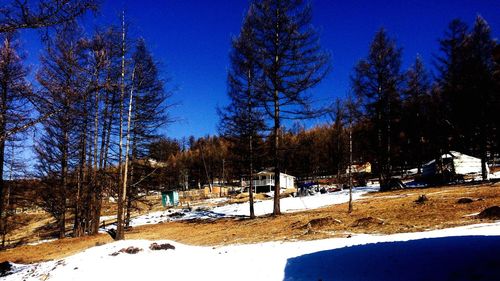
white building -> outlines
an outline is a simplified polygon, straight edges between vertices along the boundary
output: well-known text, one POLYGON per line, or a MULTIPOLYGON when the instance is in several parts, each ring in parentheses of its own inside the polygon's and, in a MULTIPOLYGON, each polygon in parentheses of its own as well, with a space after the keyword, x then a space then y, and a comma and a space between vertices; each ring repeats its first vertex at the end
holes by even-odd
MULTIPOLYGON (((264 193, 269 192, 274 190, 275 181, 275 177, 273 169, 269 169, 259 172, 254 175, 253 181, 252 183, 255 189, 255 192, 260 193, 264 193)), ((284 173, 280 173, 280 188, 282 189, 295 188, 295 177, 284 173)), ((242 182, 245 187, 249 187, 249 183, 247 180, 246 182, 242 182)))
MULTIPOLYGON (((474 178, 481 176, 482 170, 481 159, 464 154, 455 151, 451 151, 441 156, 442 166, 442 170, 453 174, 466 176, 474 178)), ((436 160, 432 160, 423 166, 422 175, 425 177, 429 177, 434 175, 438 172, 438 168, 436 164, 436 160)), ((489 170, 488 165, 486 165, 487 175, 489 175, 489 170)))
POLYGON ((365 162, 367 163, 359 164, 355 164, 351 165, 351 169, 349 172, 349 165, 346 169, 346 174, 350 173, 348 172, 355 173, 371 173, 372 169, 371 163, 369 162, 365 162))

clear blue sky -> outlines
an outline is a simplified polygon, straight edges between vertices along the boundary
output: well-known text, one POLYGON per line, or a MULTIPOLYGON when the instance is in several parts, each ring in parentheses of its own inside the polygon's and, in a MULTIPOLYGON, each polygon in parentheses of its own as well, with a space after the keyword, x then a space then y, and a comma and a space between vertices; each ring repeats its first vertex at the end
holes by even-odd
MULTIPOLYGON (((94 25, 119 22, 119 13, 125 7, 133 36, 141 36, 145 38, 154 55, 163 65, 162 70, 171 77, 173 82, 178 88, 174 95, 174 101, 181 103, 171 111, 172 116, 181 120, 165 130, 167 136, 178 138, 191 135, 198 136, 216 133, 217 118, 216 105, 225 105, 228 101, 226 95, 226 76, 231 37, 238 34, 243 17, 248 6, 248 0, 180 0, 158 1, 151 0, 133 1, 118 1, 104 0, 102 8, 96 17, 88 17, 85 21, 89 33, 94 25)), ((312 90, 316 98, 323 103, 330 102, 336 97, 346 95, 350 85, 349 76, 355 63, 367 54, 369 44, 374 34, 380 27, 384 27, 403 49, 403 69, 407 68, 419 53, 429 68, 438 48, 437 39, 441 37, 449 22, 456 17, 471 25, 478 14, 484 17, 489 23, 496 38, 500 38, 500 0, 436 0, 432 1, 422 0, 399 1, 393 0, 376 1, 362 0, 354 1, 312 0, 314 17, 313 24, 320 30, 322 47, 332 54, 332 71, 322 84, 312 90)), ((40 46, 35 36, 28 31, 23 38, 30 62, 36 70, 36 61, 40 51, 40 46)), ((326 121, 318 120, 310 124, 326 121)))

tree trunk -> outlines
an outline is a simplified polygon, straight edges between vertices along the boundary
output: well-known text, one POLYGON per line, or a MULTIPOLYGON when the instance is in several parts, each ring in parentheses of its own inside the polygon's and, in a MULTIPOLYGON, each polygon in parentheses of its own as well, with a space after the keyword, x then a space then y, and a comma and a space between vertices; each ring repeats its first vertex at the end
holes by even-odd
POLYGON ((384 157, 382 156, 383 152, 382 146, 383 148, 382 139, 382 127, 381 129, 382 123, 382 115, 380 111, 378 114, 377 134, 378 142, 378 150, 377 161, 379 172, 378 170, 379 178, 379 185, 381 190, 383 188, 384 180, 383 172, 384 168, 383 161, 384 157))
MULTIPOLYGON (((7 227, 8 214, 7 214, 10 203, 10 195, 11 187, 10 184, 7 188, 5 195, 5 202, 3 215, 2 222, 2 248, 6 247, 5 246, 5 242, 7 233, 7 227)), ((10 165, 9 179, 10 183, 12 183, 14 167, 14 161, 15 157, 14 150, 14 145, 12 145, 12 151, 10 165)))
MULTIPOLYGON (((94 191, 93 203, 92 226, 91 233, 94 235, 98 234, 99 227, 100 223, 101 199, 101 185, 97 177, 98 175, 98 146, 99 124, 99 92, 96 90, 95 95, 94 107, 95 113, 94 118, 94 122, 93 159, 92 184, 94 191)), ((97 75, 96 79, 98 79, 98 73, 97 75)))
MULTIPOLYGON (((6 212, 7 206, 5 197, 7 196, 8 192, 5 192, 5 182, 3 179, 4 169, 3 165, 5 158, 4 154, 5 148, 5 142, 4 140, 0 140, 0 231, 3 233, 7 232, 6 231, 6 212)), ((3 243, 2 246, 3 248, 3 243)))
POLYGON ((485 115, 483 110, 481 115, 483 116, 483 117, 480 122, 481 122, 480 131, 481 142, 480 146, 481 154, 481 170, 482 178, 483 182, 488 180, 487 159, 487 149, 486 124, 485 126, 486 120, 485 115))
POLYGON ((249 194, 250 214, 250 218, 253 219, 255 218, 254 206, 254 202, 253 187, 254 189, 253 182, 253 139, 252 135, 250 135, 249 140, 249 145, 250 169, 250 183, 249 194))
MULTIPOLYGON (((130 226, 131 213, 132 209, 133 194, 132 187, 128 188, 128 193, 126 211, 126 217, 125 222, 126 228, 130 226)), ((136 159, 136 135, 135 132, 133 136, 132 147, 132 164, 130 170, 130 181, 133 185, 134 181, 134 168, 133 164, 135 159, 136 159)), ((134 130, 132 131, 135 131, 135 121, 133 121, 134 125, 134 130)))
POLYGON ((66 126, 64 134, 64 138, 62 148, 61 175, 61 184, 62 188, 61 195, 62 196, 61 201, 61 211, 59 223, 59 238, 61 239, 65 238, 66 228, 65 229, 66 217, 65 215, 66 211, 66 198, 67 186, 68 164, 68 150, 69 140, 68 125, 67 121, 65 125, 66 126))
POLYGON ((123 188, 125 180, 123 174, 122 162, 123 154, 122 156, 123 138, 123 115, 124 111, 123 107, 125 91, 125 13, 123 10, 122 19, 122 65, 121 78, 121 89, 119 111, 119 158, 118 162, 119 170, 118 196, 117 225, 117 231, 116 240, 120 240, 124 239, 124 226, 123 222, 124 218, 123 216, 125 199, 124 201, 126 188, 123 188))
POLYGON ((349 165, 348 169, 349 175, 349 196, 348 213, 351 213, 353 209, 352 202, 352 190, 353 186, 352 177, 353 153, 352 144, 352 122, 351 122, 349 130, 349 165))
MULTIPOLYGON (((105 171, 107 167, 109 154, 109 149, 111 141, 111 135, 112 127, 114 119, 114 113, 116 109, 115 106, 116 106, 114 102, 113 102, 112 102, 109 115, 108 120, 105 136, 105 140, 103 153, 102 168, 105 171)), ((113 92, 112 99, 114 101, 115 95, 113 92)), ((105 129, 103 126, 103 130, 105 129)), ((104 139, 104 134, 103 137, 104 139)))
POLYGON ((204 168, 208 184, 209 184, 209 190, 211 194, 212 192, 212 185, 210 177, 208 171, 204 155, 203 145, 201 143, 200 145, 200 151, 204 168))
MULTIPOLYGON (((392 174, 391 155, 391 125, 390 108, 388 109, 387 124, 387 144, 386 151, 387 155, 386 164, 386 179, 388 182, 391 178, 392 174)), ((390 107, 389 101, 388 103, 388 107, 390 107)))
POLYGON ((78 237, 82 236, 84 232, 84 227, 82 209, 82 195, 86 174, 85 176, 86 164, 86 151, 87 145, 86 141, 87 135, 87 116, 86 95, 84 95, 83 104, 83 117, 84 121, 82 134, 80 138, 80 162, 78 174, 77 190, 76 195, 75 209, 73 231, 73 236, 78 237))
POLYGON ((3 218, 5 214, 6 210, 5 197, 5 183, 3 177, 4 171, 5 151, 5 147, 6 137, 5 139, 6 131, 7 97, 7 85, 3 85, 2 98, 2 105, 0 119, 0 133, 2 137, 0 139, 0 231, 5 232, 5 226, 3 218))
POLYGON ((280 170, 279 147, 279 143, 280 121, 279 96, 277 95, 279 94, 277 90, 275 90, 274 99, 274 126, 273 130, 274 136, 273 142, 274 150, 274 163, 275 167, 274 174, 274 198, 273 211, 273 215, 276 216, 281 214, 280 209, 280 170))
MULTIPOLYGON (((125 148, 125 162, 123 172, 123 180, 121 190, 121 196, 118 201, 121 202, 121 207, 119 204, 119 209, 118 211, 121 216, 119 215, 120 222, 119 220, 120 225, 117 226, 117 230, 120 230, 120 232, 117 231, 117 240, 121 240, 125 238, 124 234, 123 213, 123 204, 126 202, 127 192, 128 168, 129 160, 130 136, 132 108, 133 98, 133 87, 130 91, 129 103, 128 108, 127 132, 127 136, 125 148)), ((133 84, 134 79, 134 75, 135 69, 132 73, 132 78, 131 80, 133 84)))

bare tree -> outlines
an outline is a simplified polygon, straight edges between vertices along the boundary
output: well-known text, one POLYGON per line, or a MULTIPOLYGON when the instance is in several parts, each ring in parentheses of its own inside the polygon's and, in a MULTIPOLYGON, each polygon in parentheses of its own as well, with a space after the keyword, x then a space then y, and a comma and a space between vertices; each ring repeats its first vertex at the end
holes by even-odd
POLYGON ((374 124, 375 130, 375 143, 377 143, 377 150, 375 155, 380 184, 382 190, 388 188, 391 177, 394 151, 393 146, 394 146, 393 139, 396 131, 395 127, 398 117, 398 109, 400 105, 400 89, 402 80, 402 76, 400 71, 401 59, 401 50, 396 45, 395 41, 389 38, 385 30, 381 29, 376 34, 371 44, 367 58, 359 61, 355 68, 352 80, 354 93, 361 99, 365 110, 364 112, 367 118, 374 124))
POLYGON ((89 10, 96 11, 98 7, 96 0, 81 0, 77 1, 67 0, 41 0, 33 1, 25 0, 23 1, 14 0, 2 2, 0 10, 0 33, 13 32, 22 29, 33 29, 54 26, 69 22, 82 15, 89 10))
MULTIPOLYGON (((130 90, 129 100, 128 104, 127 125, 127 129, 125 151, 125 159, 123 173, 122 179, 123 177, 122 185, 120 188, 120 193, 121 197, 118 198, 119 220, 118 219, 117 224, 123 224, 121 225, 117 225, 117 230, 116 239, 121 241, 125 237, 124 233, 123 220, 123 211, 125 207, 124 205, 127 199, 127 188, 128 172, 129 158, 130 140, 130 136, 132 117, 132 108, 133 104, 134 90, 133 85, 130 90), (121 217, 119 216, 121 211, 121 217)), ((132 73, 132 81, 134 80, 134 76, 135 70, 132 73)))
POLYGON ((274 166, 275 179, 274 188, 274 200, 273 215, 280 215, 280 202, 279 198, 281 165, 280 156, 280 132, 283 119, 296 118, 307 118, 315 115, 319 112, 311 109, 312 97, 306 93, 307 90, 317 85, 327 73, 329 56, 321 50, 319 43, 319 37, 311 25, 312 13, 311 6, 300 0, 289 1, 271 0, 259 0, 252 3, 249 11, 250 15, 249 21, 254 35, 255 55, 257 63, 263 74, 259 81, 262 105, 270 118, 272 119, 273 127, 271 136, 273 140, 274 166))
POLYGON ((51 185, 57 183, 54 188, 59 188, 58 197, 48 198, 51 202, 58 199, 59 205, 57 209, 56 218, 59 224, 59 237, 64 239, 66 230, 65 225, 66 220, 67 196, 69 185, 70 168, 74 163, 76 136, 77 121, 76 116, 78 108, 78 104, 86 93, 86 82, 85 71, 82 66, 82 49, 79 43, 80 38, 82 38, 81 31, 75 24, 69 24, 60 28, 53 39, 47 44, 47 54, 41 58, 42 66, 37 75, 37 79, 42 88, 39 94, 42 114, 49 112, 57 112, 43 122, 44 133, 38 142, 36 149, 39 159, 39 166, 41 175, 48 179, 51 185))
POLYGON ((228 95, 231 101, 229 105, 223 108, 218 110, 220 121, 219 129, 224 136, 234 143, 234 153, 240 156, 237 162, 242 162, 247 168, 249 179, 249 192, 250 214, 251 219, 255 217, 253 199, 254 186, 253 185, 253 176, 256 142, 260 134, 264 131, 265 127, 263 116, 263 109, 259 105, 258 100, 259 96, 257 83, 262 73, 258 67, 254 51, 254 36, 248 19, 251 15, 249 14, 244 22, 238 37, 233 39, 232 44, 232 51, 230 57, 231 66, 228 76, 228 95))
POLYGON ((117 227, 117 234, 116 239, 119 240, 124 239, 124 207, 125 201, 124 201, 126 194, 122 193, 126 191, 126 186, 122 184, 124 181, 123 174, 124 176, 122 163, 123 159, 123 127, 124 107, 126 84, 125 80, 126 64, 126 38, 125 15, 125 10, 122 13, 122 35, 121 58, 121 78, 120 87, 119 110, 119 132, 118 163, 119 171, 118 194, 117 227))
POLYGON ((11 32, 2 36, 3 41, 0 47, 0 141, 0 231, 5 234, 5 229, 4 218, 6 201, 5 194, 4 175, 6 144, 15 135, 8 135, 8 132, 29 120, 29 99, 32 93, 31 86, 26 79, 29 70, 22 64, 22 58, 18 53, 19 46, 15 39, 15 35, 11 32))
POLYGON ((350 93, 349 95, 344 103, 345 121, 348 125, 348 143, 349 143, 348 147, 349 155, 348 167, 349 189, 349 194, 348 213, 351 213, 353 210, 353 200, 352 196, 353 186, 353 177, 352 173, 353 159, 353 134, 354 126, 355 122, 359 120, 360 114, 359 109, 358 111, 359 105, 359 100, 356 100, 350 93))

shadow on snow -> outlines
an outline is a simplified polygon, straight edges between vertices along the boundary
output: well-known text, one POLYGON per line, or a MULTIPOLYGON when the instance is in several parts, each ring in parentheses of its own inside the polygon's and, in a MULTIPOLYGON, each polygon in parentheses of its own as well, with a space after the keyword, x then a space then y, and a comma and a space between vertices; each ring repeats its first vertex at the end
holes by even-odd
POLYGON ((392 280, 421 281, 437 280, 441 281, 454 280, 500 280, 500 236, 465 236, 463 237, 454 237, 436 238, 399 242, 387 242, 348 247, 317 252, 288 259, 285 270, 285 280, 330 280, 341 281, 370 280, 375 281, 380 280, 387 281, 392 280))

